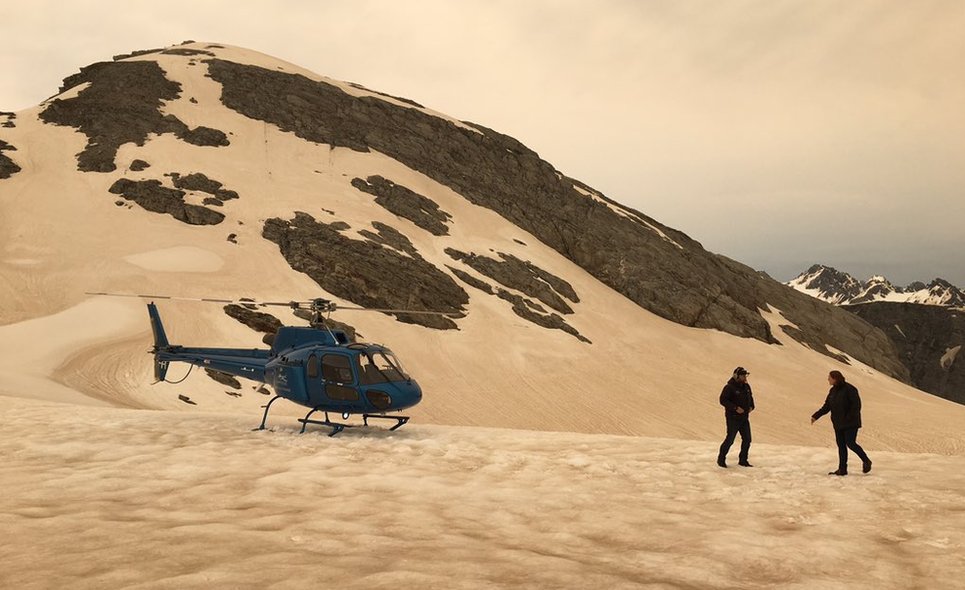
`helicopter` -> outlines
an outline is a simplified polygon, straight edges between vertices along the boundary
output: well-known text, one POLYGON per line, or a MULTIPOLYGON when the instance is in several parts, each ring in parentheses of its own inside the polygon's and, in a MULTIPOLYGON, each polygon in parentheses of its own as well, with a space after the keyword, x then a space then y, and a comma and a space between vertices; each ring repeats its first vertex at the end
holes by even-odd
POLYGON ((371 418, 397 421, 388 430, 393 431, 408 423, 410 416, 389 415, 416 406, 422 400, 422 391, 419 385, 403 368, 396 355, 388 348, 380 344, 352 343, 344 331, 331 329, 325 324, 324 315, 340 310, 414 314, 430 314, 461 318, 459 313, 352 307, 343 307, 328 299, 316 298, 309 301, 269 302, 208 298, 200 299, 154 295, 134 295, 117 293, 87 292, 92 295, 212 302, 262 306, 282 306, 311 312, 309 327, 285 326, 279 327, 269 350, 231 348, 187 347, 170 343, 154 300, 147 304, 153 336, 154 373, 155 383, 165 381, 171 362, 182 362, 270 385, 276 394, 266 405, 260 426, 252 430, 264 430, 271 405, 281 398, 312 409, 300 421, 302 434, 309 423, 331 428, 330 437, 353 425, 331 420, 329 413, 339 414, 344 421, 353 415, 360 415, 367 427, 371 418), (323 412, 324 420, 311 419, 318 412, 323 412))

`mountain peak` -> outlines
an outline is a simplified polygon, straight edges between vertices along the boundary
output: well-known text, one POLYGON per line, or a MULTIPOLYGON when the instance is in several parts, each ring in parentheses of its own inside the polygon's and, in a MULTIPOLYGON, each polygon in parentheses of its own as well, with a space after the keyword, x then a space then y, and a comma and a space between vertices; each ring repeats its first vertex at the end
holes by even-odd
POLYGON ((856 279, 849 274, 821 264, 816 264, 785 284, 789 286, 810 295, 836 305, 858 304, 879 301, 903 302, 954 307, 965 307, 965 291, 938 277, 927 285, 920 281, 916 281, 903 288, 897 287, 883 275, 875 275, 863 282, 856 279))

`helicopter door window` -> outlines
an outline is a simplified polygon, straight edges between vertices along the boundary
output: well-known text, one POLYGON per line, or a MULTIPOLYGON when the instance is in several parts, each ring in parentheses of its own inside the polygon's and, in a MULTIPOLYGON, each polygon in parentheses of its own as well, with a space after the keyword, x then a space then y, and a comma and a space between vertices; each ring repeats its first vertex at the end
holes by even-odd
POLYGON ((310 378, 317 378, 319 375, 319 369, 318 358, 315 354, 311 354, 308 359, 306 369, 307 376, 310 378))
POLYGON ((329 354, 322 357, 322 374, 324 379, 329 382, 342 383, 354 383, 354 377, 351 368, 349 357, 344 355, 334 354, 329 354))

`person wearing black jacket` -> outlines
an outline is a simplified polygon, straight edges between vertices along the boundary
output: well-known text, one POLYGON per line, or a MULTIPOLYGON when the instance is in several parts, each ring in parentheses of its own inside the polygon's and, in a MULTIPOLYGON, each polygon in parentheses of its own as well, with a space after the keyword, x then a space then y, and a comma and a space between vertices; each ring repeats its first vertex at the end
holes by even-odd
POLYGON ((831 387, 824 404, 811 418, 811 424, 824 415, 830 412, 838 449, 839 461, 838 469, 828 475, 842 476, 847 475, 848 449, 850 448, 862 461, 862 470, 864 474, 870 472, 872 463, 865 452, 856 440, 857 434, 862 425, 861 418, 861 402, 858 391, 852 384, 847 383, 843 375, 838 371, 830 371, 828 381, 831 387))
POLYGON ((752 391, 747 379, 749 372, 742 367, 737 367, 732 376, 724 387, 719 398, 720 403, 725 409, 725 416, 727 432, 725 438, 720 447, 717 462, 718 466, 726 468, 726 456, 739 432, 741 438, 741 446, 739 454, 739 466, 752 467, 748 460, 748 454, 751 442, 751 431, 749 419, 749 413, 755 409, 752 391))

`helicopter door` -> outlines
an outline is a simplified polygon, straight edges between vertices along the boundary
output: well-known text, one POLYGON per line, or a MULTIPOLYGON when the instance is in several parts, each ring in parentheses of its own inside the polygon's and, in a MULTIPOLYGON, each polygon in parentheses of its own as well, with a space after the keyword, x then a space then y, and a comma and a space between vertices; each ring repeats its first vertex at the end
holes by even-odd
POLYGON ((359 401, 359 393, 355 386, 355 380, 349 356, 340 354, 327 354, 322 357, 321 367, 326 397, 335 402, 354 402, 359 401))

